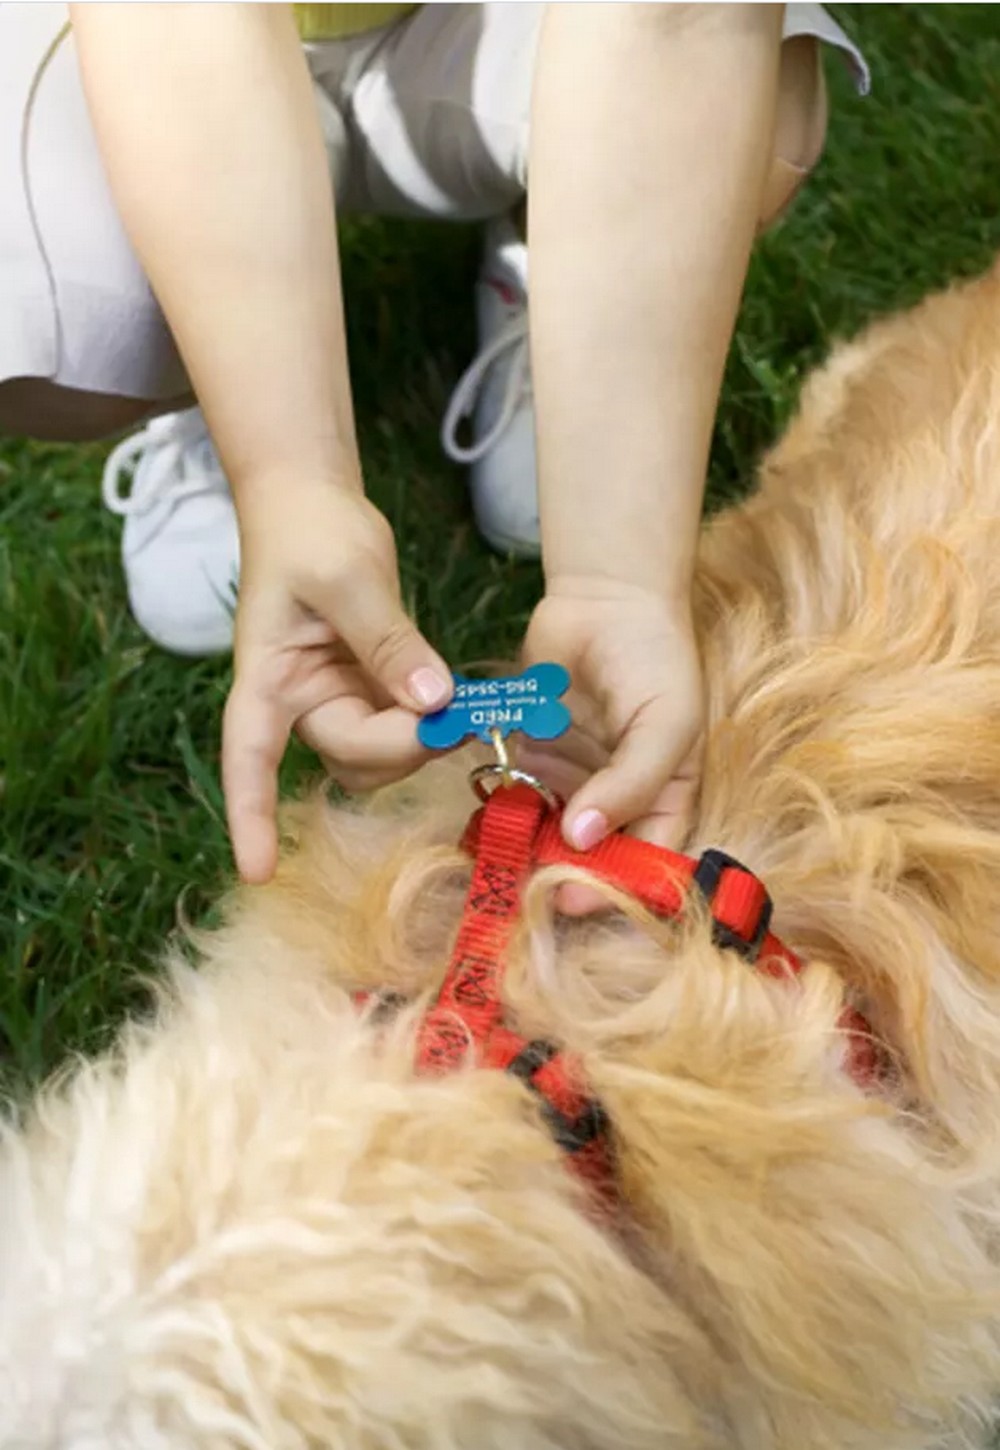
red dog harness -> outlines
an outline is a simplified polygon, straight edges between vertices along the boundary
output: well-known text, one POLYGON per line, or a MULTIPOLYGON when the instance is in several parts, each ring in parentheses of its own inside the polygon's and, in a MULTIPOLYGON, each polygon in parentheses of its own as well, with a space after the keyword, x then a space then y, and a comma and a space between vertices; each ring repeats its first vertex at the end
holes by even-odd
MULTIPOLYGON (((802 961, 769 930, 773 905, 761 881, 735 859, 718 850, 708 850, 697 860, 622 834, 613 834, 588 851, 574 851, 561 837, 561 814, 528 784, 497 787, 468 823, 461 845, 474 856, 474 868, 454 949, 441 991, 421 1024, 416 1061, 422 1073, 445 1073, 467 1062, 512 1073, 535 1095, 549 1129, 579 1175, 605 1198, 614 1192, 614 1160, 608 1120, 600 1104, 589 1095, 579 1059, 544 1040, 528 1040, 505 1025, 502 1001, 503 956, 518 914, 522 888, 534 869, 555 864, 576 866, 636 898, 655 915, 679 917, 689 892, 695 888, 709 905, 716 944, 735 951, 769 977, 795 977, 802 969, 802 961)), ((849 1072, 862 1085, 871 1080, 877 1067, 870 1028, 859 1012, 845 1008, 839 1025, 849 1036, 849 1072)), ((383 997, 387 1007, 399 999, 383 997)))

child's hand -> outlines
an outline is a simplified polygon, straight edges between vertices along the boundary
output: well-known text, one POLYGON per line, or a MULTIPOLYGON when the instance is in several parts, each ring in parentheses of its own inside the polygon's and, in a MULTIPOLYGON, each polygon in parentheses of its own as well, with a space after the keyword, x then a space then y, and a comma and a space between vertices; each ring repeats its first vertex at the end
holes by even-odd
POLYGON ((322 757, 332 776, 351 790, 367 789, 408 774, 428 755, 415 738, 418 715, 445 703, 453 690, 449 670, 408 619, 401 602, 393 534, 384 517, 358 492, 324 484, 303 486, 294 501, 262 513, 244 508, 241 519, 242 579, 236 625, 235 678, 224 715, 223 776, 230 832, 240 874, 252 884, 269 880, 276 863, 277 771, 292 729, 322 757))
POLYGON ((527 663, 552 659, 570 670, 573 684, 567 699, 575 721, 567 735, 550 743, 524 745, 517 760, 568 799, 563 828, 567 841, 581 849, 591 846, 614 828, 626 826, 643 838, 677 848, 687 833, 699 783, 704 704, 701 664, 688 606, 673 606, 645 590, 602 580, 554 581, 532 617, 524 648, 527 663))

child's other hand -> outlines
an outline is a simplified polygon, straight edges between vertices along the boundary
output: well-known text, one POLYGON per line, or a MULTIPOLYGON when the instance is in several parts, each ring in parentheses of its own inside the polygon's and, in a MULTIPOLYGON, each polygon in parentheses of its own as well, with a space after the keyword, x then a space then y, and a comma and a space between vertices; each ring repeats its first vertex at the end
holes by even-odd
POLYGON ((263 883, 271 877, 277 860, 277 773, 292 728, 319 754, 333 777, 350 790, 364 790, 408 774, 428 755, 415 737, 419 715, 446 703, 453 689, 449 669, 409 620, 401 601, 394 539, 388 523, 360 492, 323 483, 298 487, 294 506, 285 498, 280 509, 241 511, 242 578, 236 623, 235 676, 225 713, 223 737, 223 778, 230 832, 240 875, 250 883, 263 883))
MULTIPOLYGON (((563 831, 569 843, 582 849, 593 845, 611 830, 625 826, 642 838, 673 848, 680 847, 689 827, 699 785, 704 715, 704 690, 701 664, 688 605, 672 605, 644 590, 602 580, 554 580, 533 614, 524 646, 526 663, 553 659, 571 671, 572 687, 566 698, 575 722, 566 736, 548 743, 526 743, 517 760, 567 799, 563 831)), ((591 895, 565 888, 559 901, 564 910, 588 909, 591 895)))

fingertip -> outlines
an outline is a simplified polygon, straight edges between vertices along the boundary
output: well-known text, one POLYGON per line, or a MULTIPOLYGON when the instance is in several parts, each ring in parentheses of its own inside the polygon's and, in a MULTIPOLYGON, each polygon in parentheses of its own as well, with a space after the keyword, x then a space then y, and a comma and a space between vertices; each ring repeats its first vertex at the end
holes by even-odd
POLYGON ((449 673, 439 665, 423 665, 414 670, 407 679, 406 690, 410 704, 415 706, 419 712, 431 712, 443 708, 450 700, 453 690, 453 683, 449 673))
POLYGON ((574 849, 581 852, 591 849, 607 836, 610 830, 610 823, 605 813, 594 807, 589 806, 564 817, 563 832, 568 844, 574 849))
POLYGON ((253 822, 233 825, 232 834, 235 862, 240 879, 246 886, 265 886, 274 876, 277 866, 278 851, 276 830, 273 824, 257 817, 253 822))

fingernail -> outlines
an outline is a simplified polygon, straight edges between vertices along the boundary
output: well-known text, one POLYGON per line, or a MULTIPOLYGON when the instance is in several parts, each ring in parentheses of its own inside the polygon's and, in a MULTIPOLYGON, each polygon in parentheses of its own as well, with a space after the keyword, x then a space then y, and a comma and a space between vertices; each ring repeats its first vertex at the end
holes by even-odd
POLYGON ((592 848, 608 833, 608 821, 600 811, 593 809, 587 809, 580 813, 572 823, 569 829, 570 844, 576 849, 582 851, 592 848))
POLYGON ((407 683, 408 691, 423 709, 433 709, 444 704, 448 694, 448 681, 430 667, 421 667, 413 672, 407 683))

